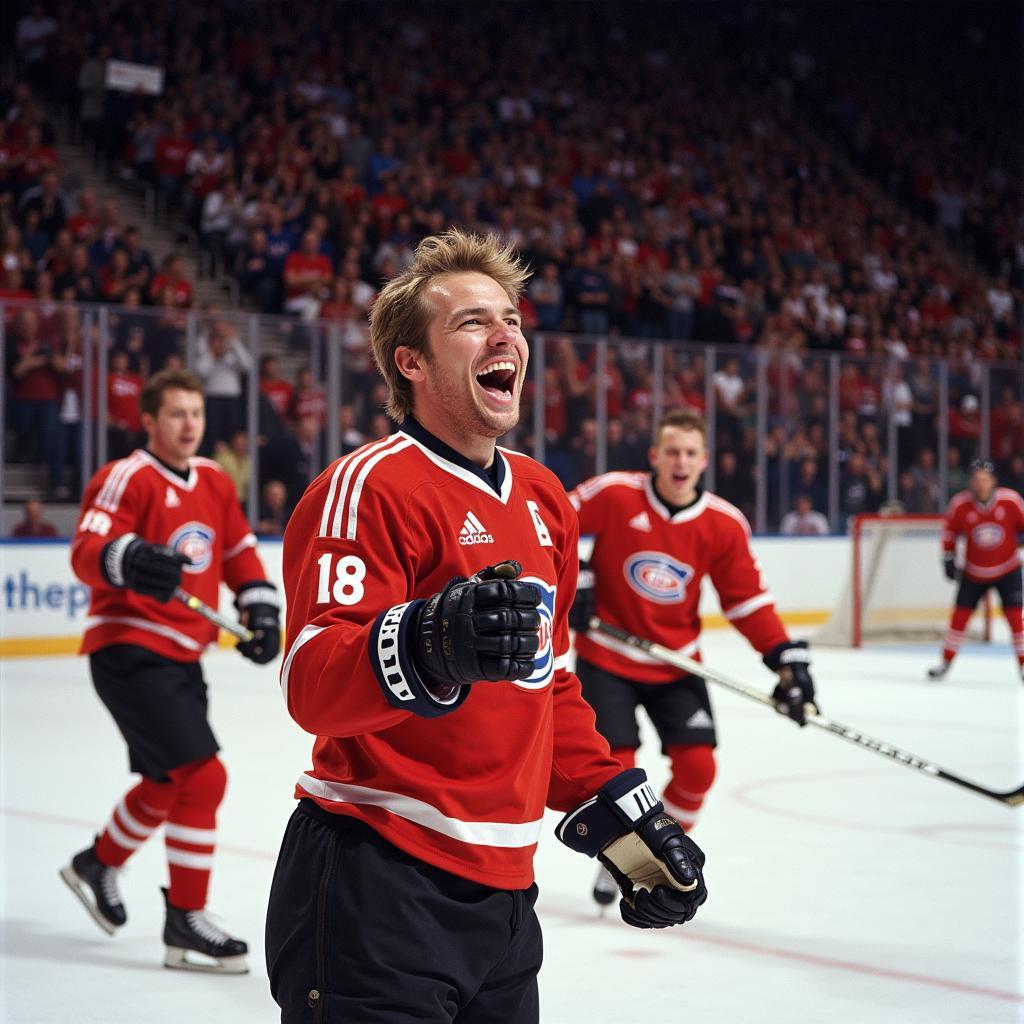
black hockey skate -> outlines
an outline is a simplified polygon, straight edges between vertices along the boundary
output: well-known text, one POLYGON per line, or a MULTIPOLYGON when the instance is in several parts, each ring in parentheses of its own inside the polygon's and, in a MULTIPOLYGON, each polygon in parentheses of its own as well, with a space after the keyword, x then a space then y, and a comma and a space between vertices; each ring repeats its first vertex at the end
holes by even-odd
POLYGON ((613 904, 621 895, 620 889, 608 869, 601 865, 593 887, 592 894, 595 901, 603 908, 613 904))
POLYGON ((247 942, 229 935, 212 923, 203 910, 187 910, 176 907, 169 903, 166 889, 162 889, 166 907, 166 916, 163 937, 166 948, 164 966, 169 968, 231 974, 246 974, 249 969, 246 957, 248 950, 247 942))
POLYGON ((93 845, 75 854, 69 865, 60 870, 60 876, 75 894, 98 925, 110 935, 126 923, 127 914, 119 893, 117 883, 118 869, 104 865, 96 858, 95 841, 93 845))
POLYGON ((952 663, 948 661, 944 661, 939 664, 927 670, 927 675, 929 679, 934 681, 941 680, 948 672, 952 663))

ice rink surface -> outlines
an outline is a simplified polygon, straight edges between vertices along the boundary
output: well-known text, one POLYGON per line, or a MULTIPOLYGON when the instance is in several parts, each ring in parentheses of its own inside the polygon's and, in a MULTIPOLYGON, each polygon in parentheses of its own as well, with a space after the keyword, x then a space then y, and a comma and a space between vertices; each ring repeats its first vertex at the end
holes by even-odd
MULTIPOLYGON (((818 731, 798 728, 750 701, 713 689, 719 728, 719 777, 694 836, 708 854, 709 900, 693 923, 667 932, 636 932, 611 915, 600 919, 589 897, 594 865, 562 848, 546 828, 536 860, 547 958, 540 978, 544 1024, 633 1024, 651 1019, 709 1024, 956 1024, 1024 1021, 1023 808, 1010 809, 888 761, 818 731)), ((206 659, 213 720, 230 774, 210 904, 228 930, 250 941, 253 973, 243 977, 214 977, 163 969, 161 884, 167 883, 162 840, 152 840, 131 862, 121 881, 130 921, 114 939, 101 933, 58 878, 57 871, 100 827, 129 782, 120 737, 91 689, 84 659, 2 661, 2 943, 0 1017, 4 1022, 234 1024, 277 1020, 264 975, 262 936, 266 898, 295 778, 308 764, 310 740, 285 714, 273 669, 254 668, 230 651, 214 651, 206 659)), ((815 651, 814 666, 823 712, 995 789, 1015 788, 1024 779, 1024 691, 1005 644, 966 649, 945 682, 931 685, 922 678, 936 647, 815 651)), ((703 649, 710 665, 768 690, 772 678, 736 633, 709 633, 703 649)), ((667 772, 655 744, 640 759, 659 787, 667 772)))

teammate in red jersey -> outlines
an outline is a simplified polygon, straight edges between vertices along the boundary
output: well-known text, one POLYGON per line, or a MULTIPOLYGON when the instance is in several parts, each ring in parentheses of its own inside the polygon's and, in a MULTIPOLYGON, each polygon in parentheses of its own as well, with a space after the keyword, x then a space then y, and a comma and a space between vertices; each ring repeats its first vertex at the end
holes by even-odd
POLYGON ((957 493, 948 504, 942 540, 942 554, 945 573, 950 580, 957 580, 956 539, 962 535, 966 540, 964 562, 949 626, 943 641, 941 663, 928 670, 928 678, 938 680, 945 676, 962 644, 968 622, 979 601, 990 588, 997 589, 1012 636, 1012 643, 1021 677, 1024 681, 1024 619, 1021 608, 1024 603, 1021 562, 1018 546, 1024 527, 1024 498, 1012 489, 998 487, 992 461, 979 459, 972 463, 968 490, 957 493))
POLYGON ((276 588, 266 580, 254 537, 239 508, 233 484, 214 461, 195 457, 204 429, 204 402, 200 380, 185 371, 168 369, 152 377, 139 397, 147 446, 101 468, 86 487, 71 555, 74 573, 93 590, 81 652, 89 656, 93 684, 127 742, 131 770, 143 777, 121 800, 93 845, 77 853, 60 873, 99 925, 111 935, 127 921, 117 882, 118 869, 163 823, 170 882, 165 894, 165 966, 236 973, 246 972, 247 944, 220 931, 203 913, 213 861, 217 809, 226 790, 226 770, 217 755, 219 747, 207 719, 207 695, 199 658, 205 646, 216 639, 217 628, 171 597, 179 585, 215 608, 222 580, 235 592, 237 609, 255 638, 237 645, 241 655, 261 665, 276 658, 281 643, 276 588))
MULTIPOLYGON (((583 482, 570 494, 586 549, 592 536, 592 551, 581 567, 579 587, 570 622, 576 631, 577 669, 585 697, 596 712, 598 728, 622 764, 632 767, 640 743, 635 709, 644 706, 660 737, 664 754, 671 760, 672 774, 662 798, 666 809, 686 828, 692 827, 715 775, 713 714, 705 682, 589 628, 591 615, 691 657, 699 658, 701 583, 707 575, 715 586, 726 618, 736 626, 780 678, 773 695, 779 710, 804 725, 804 705, 815 702, 806 641, 790 641, 749 545, 750 529, 743 515, 732 505, 700 487, 699 480, 707 464, 706 429, 702 416, 692 409, 668 411, 658 424, 649 456, 652 472, 610 472, 583 482)), ((595 884, 594 898, 603 905, 613 900, 614 882, 602 869, 595 884)))
POLYGON ((286 1022, 308 1020, 311 1006, 328 1018, 397 1024, 419 1020, 537 1021, 541 946, 532 863, 546 805, 567 813, 556 833, 567 846, 609 863, 622 888, 621 916, 638 927, 663 927, 689 920, 706 895, 701 872, 704 856, 666 813, 639 769, 624 770, 599 734, 566 660, 569 643, 567 616, 577 578, 577 520, 557 478, 531 458, 495 447, 495 439, 516 425, 528 356, 517 303, 527 273, 498 240, 451 232, 421 241, 412 266, 384 288, 374 304, 370 337, 400 431, 334 462, 309 488, 289 521, 284 542, 287 636, 281 680, 288 711, 315 739, 312 768, 298 779, 299 803, 285 833, 271 893, 267 921, 267 962, 272 992, 286 1022))

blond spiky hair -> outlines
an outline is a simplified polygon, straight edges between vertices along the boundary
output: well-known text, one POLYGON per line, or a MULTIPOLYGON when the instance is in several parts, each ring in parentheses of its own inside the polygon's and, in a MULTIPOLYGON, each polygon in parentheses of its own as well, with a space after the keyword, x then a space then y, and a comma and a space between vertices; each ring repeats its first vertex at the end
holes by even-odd
POLYGON ((413 409, 412 383, 396 370, 395 351, 401 345, 419 352, 427 348, 427 333, 431 312, 422 298, 427 287, 437 279, 451 274, 473 272, 489 276, 501 286, 515 307, 531 272, 520 260, 513 245, 492 234, 482 236, 451 228, 446 232, 423 239, 416 248, 413 261, 409 268, 388 282, 376 298, 370 316, 370 340, 378 366, 389 387, 389 398, 384 410, 395 422, 401 422, 413 409))

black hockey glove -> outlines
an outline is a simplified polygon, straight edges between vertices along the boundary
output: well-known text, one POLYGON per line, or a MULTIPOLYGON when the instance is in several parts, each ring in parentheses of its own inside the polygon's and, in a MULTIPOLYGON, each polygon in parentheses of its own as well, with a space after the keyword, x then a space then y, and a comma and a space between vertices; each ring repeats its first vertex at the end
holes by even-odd
POLYGON ((484 568, 469 578, 456 577, 421 606, 414 630, 414 657, 421 674, 435 687, 444 688, 484 681, 523 680, 535 671, 535 656, 539 648, 540 593, 535 584, 517 581, 522 565, 512 560, 484 568))
POLYGON ((104 547, 101 562, 101 570, 106 580, 113 586, 127 588, 165 603, 170 600, 182 577, 182 567, 191 563, 191 559, 169 547, 145 542, 133 534, 126 534, 112 541, 104 547))
POLYGON ((813 681, 809 669, 810 658, 807 641, 790 641, 776 646, 763 658, 764 664, 779 675, 779 681, 772 693, 772 698, 779 713, 786 715, 802 726, 806 724, 805 705, 809 705, 817 712, 813 681))
POLYGON ((280 614, 275 586, 267 581, 258 581, 241 586, 236 595, 235 604, 240 616, 240 621, 255 635, 251 641, 239 641, 237 649, 241 655, 257 664, 266 664, 276 658, 280 650, 280 614))
POLYGON ((949 581, 956 581, 957 577, 957 572, 954 553, 950 552, 943 555, 943 567, 945 575, 949 581))
POLYGON ((703 851, 690 839, 657 799, 642 769, 632 768, 620 773, 603 786, 594 797, 567 814, 556 828, 556 836, 573 850, 598 858, 615 878, 622 894, 619 906, 621 916, 626 923, 638 928, 661 928, 688 922, 708 897, 702 871, 705 860, 703 851))
POLYGON ((584 634, 590 630, 590 620, 596 613, 596 584, 595 575, 588 563, 581 562, 579 566, 576 595, 569 613, 569 626, 578 634, 584 634))

